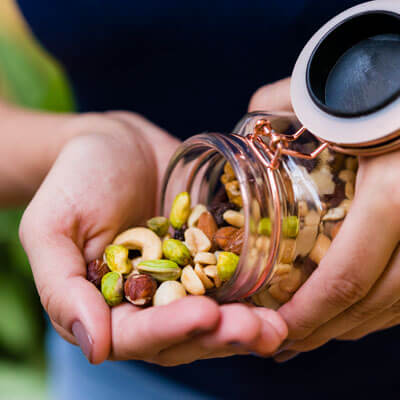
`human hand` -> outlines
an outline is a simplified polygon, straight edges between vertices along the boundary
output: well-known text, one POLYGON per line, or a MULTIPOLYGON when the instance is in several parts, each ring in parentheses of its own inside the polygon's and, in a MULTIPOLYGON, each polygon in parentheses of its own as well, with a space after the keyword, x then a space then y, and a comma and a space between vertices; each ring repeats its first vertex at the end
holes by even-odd
POLYGON ((119 360, 138 359, 165 365, 176 365, 202 358, 217 357, 254 351, 266 356, 276 350, 286 336, 286 325, 274 311, 257 309, 238 304, 219 306, 209 298, 191 296, 166 306, 141 309, 125 303, 110 310, 97 288, 86 280, 86 263, 100 257, 104 249, 120 231, 138 224, 154 214, 159 177, 178 142, 141 117, 128 113, 111 113, 103 115, 86 115, 72 118, 67 129, 78 133, 63 149, 53 167, 24 214, 20 229, 22 242, 29 258, 42 303, 58 333, 69 342, 80 345, 90 362, 99 363, 107 359, 119 360))
MULTIPOLYGON (((400 259, 398 245, 400 234, 400 192, 397 188, 400 168, 400 159, 398 151, 383 156, 360 159, 355 196, 350 210, 339 232, 326 255, 310 278, 296 293, 291 300, 278 310, 289 326, 288 341, 276 356, 277 361, 284 361, 293 357, 296 353, 313 350, 333 339, 344 340, 356 340, 370 333, 400 324, 400 274, 399 269, 400 259)), ((289 108, 290 102, 288 89, 290 80, 285 80, 273 85, 274 96, 271 100, 268 96, 269 87, 264 87, 252 98, 251 109, 270 109, 269 103, 278 97, 280 104, 289 108)))

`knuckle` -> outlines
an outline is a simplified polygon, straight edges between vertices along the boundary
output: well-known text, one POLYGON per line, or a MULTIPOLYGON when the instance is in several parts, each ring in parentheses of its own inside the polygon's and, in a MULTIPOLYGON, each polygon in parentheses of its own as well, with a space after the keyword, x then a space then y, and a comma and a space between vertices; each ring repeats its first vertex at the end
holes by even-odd
POLYGON ((381 311, 378 306, 374 305, 360 304, 361 305, 357 305, 350 310, 349 310, 348 314, 348 318, 352 321, 356 322, 360 322, 368 320, 372 318, 376 315, 381 311))
POLYGON ((344 275, 328 280, 325 284, 325 295, 327 303, 335 308, 343 309, 355 303, 364 297, 368 293, 368 288, 363 284, 361 280, 354 276, 347 275, 349 276, 344 275))

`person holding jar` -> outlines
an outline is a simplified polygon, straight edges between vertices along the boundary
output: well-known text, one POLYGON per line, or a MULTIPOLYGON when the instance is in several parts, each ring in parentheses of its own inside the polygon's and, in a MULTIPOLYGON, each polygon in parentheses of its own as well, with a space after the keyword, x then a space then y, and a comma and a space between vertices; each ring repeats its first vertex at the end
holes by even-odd
MULTIPOLYGON (((28 132, 35 145, 14 158, 25 163, 0 168, 5 178, 3 205, 28 200, 37 189, 21 223, 21 239, 29 257, 41 299, 54 328, 48 335, 50 386, 55 399, 105 399, 115 395, 144 399, 176 399, 241 398, 245 396, 318 394, 323 390, 337 395, 345 390, 350 395, 370 394, 395 373, 389 362, 382 367, 382 359, 398 358, 394 330, 354 344, 339 342, 280 366, 265 357, 274 354, 286 338, 301 340, 287 345, 290 351, 314 349, 332 338, 354 339, 392 324, 379 318, 393 316, 394 310, 387 306, 396 290, 383 283, 378 291, 388 297, 367 297, 376 290, 374 278, 390 270, 396 224, 387 225, 398 205, 398 195, 392 191, 396 176, 396 153, 361 163, 356 197, 359 202, 325 261, 341 268, 329 268, 331 274, 341 272, 337 282, 350 278, 347 289, 325 297, 326 279, 335 279, 325 267, 279 312, 236 304, 219 306, 210 299, 188 298, 161 309, 136 310, 130 306, 109 311, 101 297, 84 279, 86 262, 97 257, 118 232, 145 219, 154 212, 160 178, 168 160, 179 141, 137 114, 110 110, 128 109, 147 116, 182 139, 206 129, 223 131, 243 113, 252 90, 268 79, 277 79, 289 74, 298 53, 312 32, 333 15, 360 2, 348 0, 325 4, 304 0, 291 1, 290 6, 271 1, 186 3, 179 2, 132 4, 120 1, 78 3, 65 0, 50 4, 43 0, 34 3, 20 0, 14 4, 39 40, 64 64, 71 78, 83 114, 60 116, 28 112, 2 103, 2 133, 11 145, 1 147, 7 152, 24 150, 24 146, 15 147, 12 142, 28 132), (369 300, 371 313, 359 314, 348 332, 338 329, 340 313, 362 297, 369 300), (367 280, 361 283, 352 276, 361 263, 371 273, 356 278, 367 280), (335 325, 319 336, 327 318, 335 325), (380 175, 392 163, 391 174, 380 175), (85 355, 60 337, 79 346, 85 355), (368 315, 373 323, 363 323, 368 315), (390 192, 390 203, 384 194, 390 192), (102 113, 84 114, 93 110, 102 113)), ((290 107, 286 80, 257 91, 250 103, 250 109, 281 110, 290 107)), ((282 361, 292 354, 279 353, 276 358, 282 361)), ((385 282, 397 282, 390 275, 385 282)))

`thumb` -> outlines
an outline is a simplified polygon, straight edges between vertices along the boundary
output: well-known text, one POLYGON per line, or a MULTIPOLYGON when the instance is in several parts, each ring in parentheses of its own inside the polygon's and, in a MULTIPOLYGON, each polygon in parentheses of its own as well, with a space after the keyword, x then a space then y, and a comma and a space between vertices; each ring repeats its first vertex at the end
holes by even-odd
POLYGON ((290 94, 290 78, 286 78, 270 84, 263 86, 256 91, 253 95, 250 101, 248 110, 249 112, 260 111, 293 111, 291 103, 290 94))

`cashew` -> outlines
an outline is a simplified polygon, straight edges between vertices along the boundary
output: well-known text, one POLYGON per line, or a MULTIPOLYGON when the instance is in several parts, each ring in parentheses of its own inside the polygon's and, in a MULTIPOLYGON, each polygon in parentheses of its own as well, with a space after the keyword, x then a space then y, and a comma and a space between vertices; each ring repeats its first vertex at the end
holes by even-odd
POLYGON ((328 166, 324 166, 319 169, 314 170, 310 175, 314 182, 317 187, 318 192, 321 196, 326 195, 333 194, 335 190, 335 185, 332 174, 328 166))
POLYGON ((199 252, 208 252, 211 247, 211 243, 209 239, 202 230, 195 227, 191 227, 186 230, 184 234, 185 240, 186 245, 193 256, 194 256, 199 252))
POLYGON ((320 262, 327 252, 331 244, 331 240, 326 236, 323 234, 319 234, 313 248, 312 249, 309 255, 309 258, 316 263, 319 264, 320 262))
POLYGON ((244 215, 239 212, 232 210, 227 210, 223 215, 223 219, 229 224, 235 227, 239 228, 243 227, 245 222, 244 217, 244 215))
POLYGON ((199 277, 203 284, 206 289, 210 289, 214 287, 214 284, 210 278, 206 275, 203 268, 200 264, 196 264, 194 270, 198 277, 199 277))
POLYGON ((293 267, 287 275, 283 277, 282 278, 279 283, 279 287, 284 291, 286 292, 293 293, 300 287, 303 281, 303 275, 301 270, 302 269, 293 267))
POLYGON ((278 259, 280 263, 287 264, 289 264, 293 262, 295 258, 296 250, 296 240, 292 239, 283 239, 280 246, 279 255, 278 259))
POLYGON ((161 259, 162 255, 162 245, 161 240, 152 230, 145 228, 140 227, 136 228, 133 228, 126 231, 117 236, 112 244, 122 245, 129 249, 134 249, 142 251, 142 260, 150 260, 161 259))
POLYGON ((299 255, 303 257, 307 256, 307 255, 311 250, 316 239, 318 232, 318 225, 314 225, 306 226, 300 230, 297 237, 296 248, 295 258, 299 255))
POLYGON ((327 214, 321 219, 324 221, 335 221, 343 219, 345 217, 346 213, 345 209, 340 207, 335 207, 337 208, 332 208, 328 210, 327 214))
POLYGON ((212 265, 217 263, 217 259, 215 255, 215 254, 208 252, 200 252, 196 254, 194 258, 194 262, 196 263, 208 265, 212 265))
POLYGON ((184 287, 190 294, 197 295, 201 295, 205 294, 205 288, 202 281, 201 280, 197 274, 196 274, 191 265, 188 265, 182 270, 181 281, 184 287))
POLYGON ((166 305, 170 303, 186 296, 186 291, 182 284, 176 281, 164 281, 158 288, 153 298, 153 306, 159 306, 166 305))
POLYGON ((201 215, 205 212, 207 212, 207 208, 202 204, 197 204, 192 210, 190 215, 188 219, 188 227, 192 227, 196 226, 199 219, 201 215))
POLYGON ((279 302, 271 295, 267 289, 263 289, 262 291, 252 296, 252 300, 256 305, 275 310, 277 310, 280 306, 279 302))
POLYGON ((268 291, 271 296, 280 303, 282 304, 285 303, 290 300, 291 296, 291 294, 282 290, 279 285, 280 284, 274 284, 269 287, 268 291))
POLYGON ((354 196, 354 183, 352 182, 346 182, 345 187, 345 195, 347 199, 353 200, 354 196))

